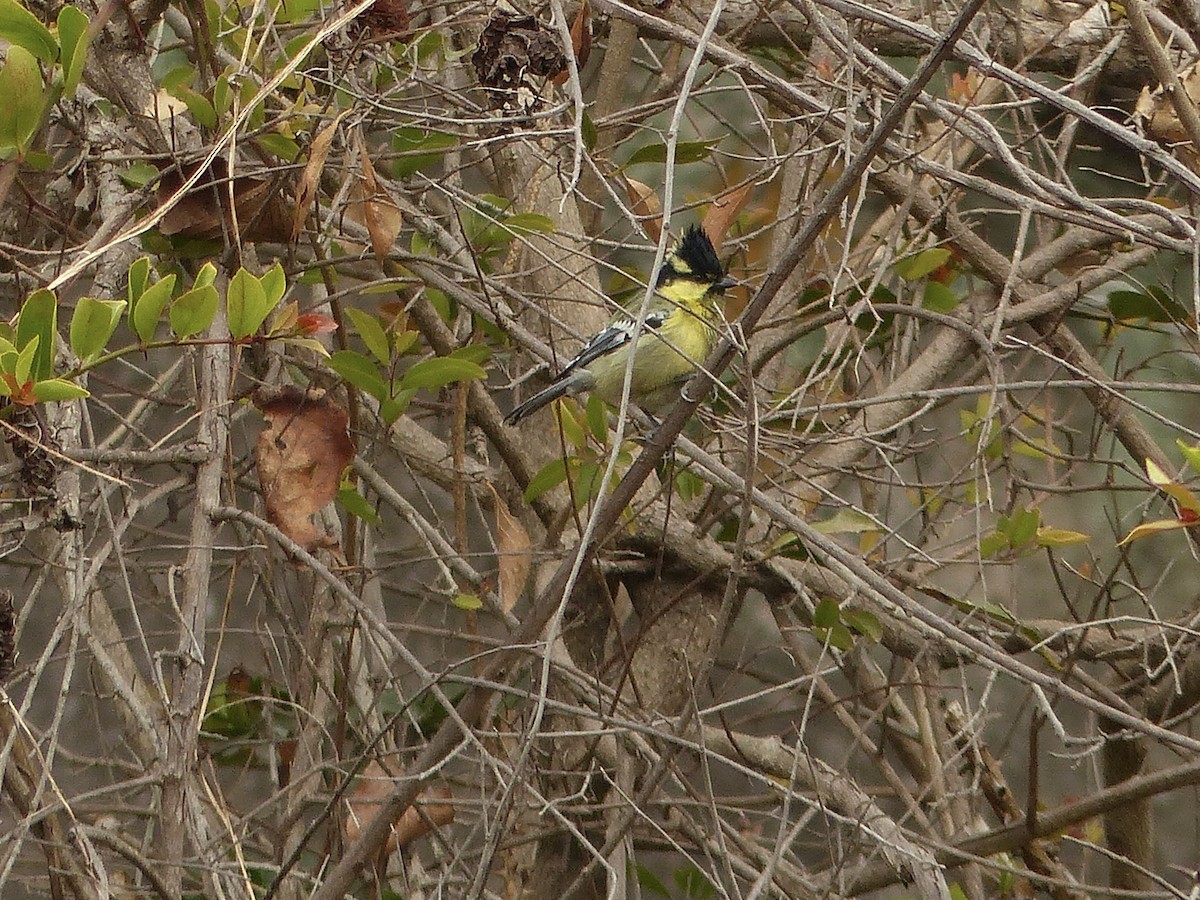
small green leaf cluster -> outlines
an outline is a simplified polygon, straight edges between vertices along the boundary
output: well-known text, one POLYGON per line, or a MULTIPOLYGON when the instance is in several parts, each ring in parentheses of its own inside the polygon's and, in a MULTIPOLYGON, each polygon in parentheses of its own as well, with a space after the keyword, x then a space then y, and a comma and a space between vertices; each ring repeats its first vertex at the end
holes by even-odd
POLYGON ((1118 322, 1128 324, 1143 322, 1155 323, 1188 322, 1194 320, 1190 307, 1186 307, 1160 286, 1151 286, 1142 291, 1135 291, 1123 289, 1111 291, 1107 296, 1107 303, 1110 314, 1118 322))
MULTIPOLYGON (((558 410, 562 434, 570 451, 563 456, 553 459, 539 470, 530 481, 524 493, 525 499, 531 502, 564 482, 569 483, 576 510, 580 509, 600 496, 603 488, 603 474, 608 465, 608 430, 606 406, 599 397, 590 396, 581 415, 578 405, 571 401, 561 401, 554 406, 558 410)), ((633 442, 628 442, 619 449, 610 488, 632 461, 633 442)))
POLYGON ((909 282, 924 282, 921 304, 922 308, 944 314, 949 313, 957 307, 962 299, 938 274, 953 263, 953 253, 950 249, 942 247, 933 247, 921 250, 897 260, 893 266, 895 273, 903 280, 909 282))
POLYGON ((16 0, 0 0, 0 37, 9 43, 4 66, 0 73, 0 159, 19 158, 28 159, 33 140, 42 125, 45 112, 63 96, 72 97, 81 79, 90 38, 88 33, 89 17, 78 8, 68 5, 61 7, 54 32, 16 0), (39 63, 54 67, 49 85, 45 81, 39 63))
POLYGON ((347 382, 378 401, 381 419, 389 425, 395 422, 405 411, 419 389, 437 390, 451 384, 485 378, 487 373, 482 364, 490 358, 490 351, 486 346, 474 344, 460 348, 447 356, 428 358, 416 362, 402 372, 398 372, 398 362, 416 346, 419 334, 414 330, 385 328, 379 318, 359 309, 347 308, 346 313, 368 353, 342 349, 330 355, 329 366, 347 382))
POLYGON ((819 601, 814 611, 812 629, 813 636, 823 643, 840 650, 851 650, 855 642, 854 633, 858 634, 872 642, 878 642, 883 636, 882 625, 874 614, 864 610, 853 608, 842 608, 837 601, 829 599, 819 601))
MULTIPOLYGON (((480 196, 475 207, 467 208, 462 211, 462 221, 464 234, 480 258, 481 265, 505 251, 515 237, 533 234, 552 234, 557 229, 554 220, 547 216, 535 213, 511 213, 512 201, 496 195, 484 193, 480 196)), ((413 252, 418 254, 417 241, 414 237, 413 252)))
MULTIPOLYGON (((207 330, 216 318, 221 298, 215 284, 217 271, 213 263, 205 263, 196 275, 191 288, 175 295, 178 276, 172 272, 151 284, 151 258, 143 256, 130 266, 128 282, 129 326, 143 346, 152 344, 165 309, 172 334, 179 340, 191 338, 207 330)), ((226 293, 227 320, 231 338, 236 342, 248 342, 254 339, 271 313, 276 311, 286 291, 286 278, 281 265, 277 263, 259 278, 241 267, 230 280, 226 293)), ((265 337, 280 338, 323 352, 321 345, 303 338, 294 303, 277 311, 265 337)))
POLYGON ((429 168, 436 164, 449 149, 457 145, 458 137, 449 133, 412 126, 401 126, 391 131, 391 149, 396 155, 392 162, 392 174, 397 179, 402 179, 429 168))
POLYGON ((54 376, 53 361, 57 337, 57 298, 52 291, 40 289, 30 294, 17 317, 15 329, 0 337, 0 396, 7 397, 12 404, 27 406, 45 402, 70 400, 88 396, 88 392, 74 382, 54 376))
MULTIPOLYGON (((104 299, 85 296, 77 299, 68 330, 70 348, 78 360, 78 373, 125 352, 154 345, 156 332, 166 310, 173 337, 162 346, 176 345, 205 331, 216 318, 221 298, 215 284, 217 270, 210 262, 201 267, 190 288, 174 296, 178 277, 174 272, 152 283, 150 257, 142 257, 130 265, 126 300, 104 299), (139 343, 111 352, 108 346, 128 308, 128 325, 139 343)), ((88 397, 87 389, 52 372, 57 339, 58 299, 52 290, 40 289, 27 296, 13 328, 0 329, 0 394, 19 406, 88 397)), ((231 280, 226 295, 230 333, 234 341, 245 342, 251 340, 283 297, 287 281, 279 263, 259 278, 241 268, 231 280)), ((277 315, 267 337, 276 337, 324 351, 319 344, 304 337, 291 304, 277 315)))
POLYGON ((1090 535, 1070 530, 1043 526, 1039 508, 1018 509, 1010 516, 1001 516, 994 531, 979 540, 979 553, 982 559, 991 559, 1003 557, 1011 558, 1027 555, 1040 549, 1054 549, 1088 542, 1090 535))
MULTIPOLYGON (((703 161, 709 158, 723 137, 718 137, 700 141, 678 141, 675 146, 675 165, 683 165, 703 161)), ((645 163, 662 165, 666 163, 668 146, 665 142, 655 142, 643 146, 634 151, 623 168, 645 163)))

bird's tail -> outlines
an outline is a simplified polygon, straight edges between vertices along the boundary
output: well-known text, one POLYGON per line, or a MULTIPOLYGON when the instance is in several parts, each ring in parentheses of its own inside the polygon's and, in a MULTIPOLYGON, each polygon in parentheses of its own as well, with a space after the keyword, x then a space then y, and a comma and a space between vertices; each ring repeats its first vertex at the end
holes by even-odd
POLYGON ((565 379, 551 385, 528 399, 513 409, 503 420, 506 425, 514 425, 533 413, 552 402, 570 393, 575 386, 570 379, 565 379))

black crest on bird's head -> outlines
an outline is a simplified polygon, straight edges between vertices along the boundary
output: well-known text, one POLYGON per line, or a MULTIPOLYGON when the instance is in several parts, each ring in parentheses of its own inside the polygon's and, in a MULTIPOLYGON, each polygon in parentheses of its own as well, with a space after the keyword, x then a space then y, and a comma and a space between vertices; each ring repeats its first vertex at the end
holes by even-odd
POLYGON ((725 271, 709 237, 701 228, 691 225, 685 232, 672 253, 668 256, 658 274, 657 285, 676 278, 683 278, 706 283, 716 283, 725 277, 725 271))

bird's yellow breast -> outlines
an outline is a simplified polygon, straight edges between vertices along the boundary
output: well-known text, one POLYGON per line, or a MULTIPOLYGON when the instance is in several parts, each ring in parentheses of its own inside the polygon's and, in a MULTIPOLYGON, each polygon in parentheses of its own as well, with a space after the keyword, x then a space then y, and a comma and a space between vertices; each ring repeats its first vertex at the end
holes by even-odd
POLYGON ((593 362, 588 368, 596 377, 595 392, 612 405, 619 405, 630 351, 637 353, 630 388, 630 399, 651 412, 660 411, 670 406, 679 398, 679 386, 690 377, 704 360, 716 342, 715 320, 720 314, 702 286, 697 285, 694 293, 679 290, 680 285, 674 285, 663 291, 677 306, 657 330, 645 330, 635 344, 627 344, 619 350, 593 362))

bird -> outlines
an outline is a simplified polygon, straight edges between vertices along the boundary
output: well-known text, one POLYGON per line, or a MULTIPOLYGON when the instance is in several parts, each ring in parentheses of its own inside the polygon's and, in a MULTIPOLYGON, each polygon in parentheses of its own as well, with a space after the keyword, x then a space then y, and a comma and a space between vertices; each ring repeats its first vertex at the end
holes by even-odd
POLYGON ((512 426, 558 398, 592 392, 613 406, 620 404, 630 352, 635 355, 630 386, 630 398, 650 414, 669 408, 679 396, 679 389, 698 368, 716 344, 719 326, 724 320, 720 301, 726 290, 740 283, 726 273, 709 236, 694 224, 686 230, 658 271, 654 290, 641 334, 634 340, 638 325, 634 319, 624 314, 593 336, 547 387, 515 407, 503 421, 512 426))

